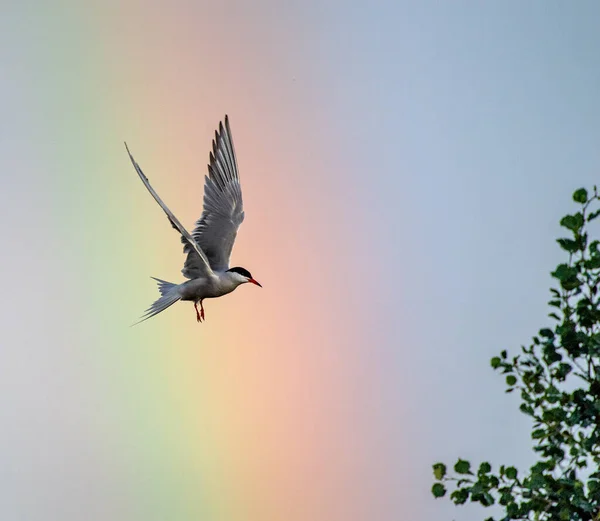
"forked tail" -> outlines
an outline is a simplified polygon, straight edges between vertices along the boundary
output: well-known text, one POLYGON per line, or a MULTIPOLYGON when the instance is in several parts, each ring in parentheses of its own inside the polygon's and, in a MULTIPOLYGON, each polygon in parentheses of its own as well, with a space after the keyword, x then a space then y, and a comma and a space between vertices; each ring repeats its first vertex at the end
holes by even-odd
POLYGON ((162 296, 157 300, 147 309, 138 322, 132 324, 132 326, 136 325, 154 316, 163 311, 181 299, 181 297, 177 289, 178 285, 159 279, 152 277, 158 284, 158 288, 162 296))

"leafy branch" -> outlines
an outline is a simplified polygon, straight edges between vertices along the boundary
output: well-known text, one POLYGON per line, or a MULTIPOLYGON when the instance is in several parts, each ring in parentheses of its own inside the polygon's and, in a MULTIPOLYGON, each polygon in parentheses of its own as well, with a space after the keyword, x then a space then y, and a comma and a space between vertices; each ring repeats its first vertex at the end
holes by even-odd
MULTIPOLYGON (((591 194, 583 188, 574 191, 573 200, 579 205, 577 212, 562 217, 560 224, 570 235, 556 240, 568 257, 567 261, 558 265, 552 274, 557 286, 551 288, 550 317, 556 325, 540 329, 529 346, 522 346, 519 353, 510 359, 506 350, 491 359, 491 367, 504 376, 508 393, 519 392, 521 401, 519 410, 532 419, 531 437, 539 460, 526 472, 520 474, 516 467, 501 465, 495 473, 490 463, 482 462, 474 473, 469 461, 459 459, 449 475, 446 464, 436 463, 433 467, 435 482, 432 488, 433 497, 442 498, 451 488, 450 499, 456 506, 470 501, 489 507, 496 504, 504 508, 504 516, 499 520, 572 521, 600 521, 600 297, 598 289, 600 282, 600 240, 589 240, 589 224, 600 216, 600 197, 595 185, 591 194)), ((492 516, 485 521, 496 521, 492 516)))

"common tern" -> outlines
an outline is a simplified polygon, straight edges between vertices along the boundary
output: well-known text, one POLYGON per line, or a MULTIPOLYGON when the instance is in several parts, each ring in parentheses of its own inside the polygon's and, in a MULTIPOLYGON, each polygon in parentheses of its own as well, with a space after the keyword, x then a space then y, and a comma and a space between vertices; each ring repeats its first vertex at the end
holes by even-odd
POLYGON ((233 291, 242 284, 249 283, 262 287, 244 267, 229 267, 230 257, 239 226, 244 221, 244 213, 237 163, 227 114, 224 122, 220 122, 218 130, 212 143, 212 151, 209 156, 208 174, 205 179, 203 212, 191 234, 187 231, 154 190, 125 143, 126 150, 137 173, 147 189, 166 214, 171 224, 180 234, 184 252, 187 256, 182 271, 183 276, 190 280, 176 284, 152 277, 157 283, 161 296, 146 311, 137 324, 151 318, 179 301, 193 301, 198 323, 205 319, 203 299, 220 297, 233 291))

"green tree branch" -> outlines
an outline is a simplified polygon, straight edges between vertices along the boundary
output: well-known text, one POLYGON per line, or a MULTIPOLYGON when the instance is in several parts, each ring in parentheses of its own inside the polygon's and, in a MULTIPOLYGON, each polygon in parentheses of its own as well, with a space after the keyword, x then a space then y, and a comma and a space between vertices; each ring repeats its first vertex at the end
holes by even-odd
MULTIPOLYGON (((600 216, 600 197, 594 185, 592 194, 582 187, 573 193, 573 201, 579 205, 578 211, 563 217, 559 224, 569 232, 569 237, 557 238, 557 243, 568 255, 568 262, 560 263, 552 274, 558 286, 550 289, 551 295, 549 316, 555 323, 554 328, 541 328, 528 347, 522 346, 519 354, 509 358, 506 350, 491 359, 491 367, 504 376, 508 393, 518 392, 521 400, 519 410, 532 418, 531 437, 539 460, 526 472, 521 473, 513 466, 501 465, 495 473, 490 463, 482 462, 474 473, 468 460, 458 459, 450 475, 444 463, 433 464, 435 482, 432 488, 433 497, 440 498, 448 495, 456 506, 471 501, 487 507, 497 504, 504 508, 504 516, 498 520, 573 521, 600 521, 600 296, 598 290, 600 279, 600 240, 589 241, 589 224, 600 216)), ((485 521, 496 521, 492 516, 485 521)))

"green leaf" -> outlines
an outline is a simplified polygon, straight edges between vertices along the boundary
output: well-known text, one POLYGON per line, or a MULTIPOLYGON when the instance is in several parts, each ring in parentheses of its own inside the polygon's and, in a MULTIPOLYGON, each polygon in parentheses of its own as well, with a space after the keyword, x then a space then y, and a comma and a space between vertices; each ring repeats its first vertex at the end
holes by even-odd
POLYGON ((469 496, 469 492, 468 489, 464 488, 463 489, 459 489, 452 492, 451 496, 450 496, 456 505, 464 504, 467 500, 469 496))
POLYGON ((560 264, 552 274, 552 276, 556 278, 561 282, 561 286, 566 290, 570 290, 574 289, 583 283, 578 279, 578 268, 569 266, 566 264, 560 264))
POLYGON ((583 215, 579 212, 573 215, 567 215, 562 218, 560 222, 560 225, 574 232, 578 232, 582 228, 584 223, 583 215))
POLYGON ((563 362, 561 363, 560 363, 557 369, 555 374, 557 378, 559 378, 562 382, 565 378, 572 370, 572 366, 567 363, 563 362))
POLYGON ((534 410, 532 406, 525 404, 527 403, 522 403, 519 408, 522 412, 531 416, 535 415, 534 414, 534 410))
POLYGON ((506 381, 507 385, 512 386, 516 385, 517 379, 514 375, 509 375, 506 377, 506 381))
POLYGON ((446 489, 444 485, 441 483, 435 483, 432 487, 431 491, 434 497, 437 498, 443 497, 446 493, 446 489))
POLYGON ((543 351, 543 358, 547 365, 551 365, 554 363, 562 360, 562 355, 556 351, 555 345, 548 344, 543 347, 542 353, 543 351))
POLYGON ((552 338, 554 337, 554 333, 551 329, 547 328, 544 328, 539 331, 539 335, 548 338, 552 338))
POLYGON ((592 212, 590 213, 587 218, 588 222, 589 222, 597 218, 600 214, 600 210, 596 210, 598 211, 592 212))
POLYGON ((588 198, 588 194, 586 189, 584 188, 580 188, 573 193, 573 199, 575 202, 582 203, 582 204, 587 202, 588 198))
POLYGON ((486 492, 484 492, 481 499, 480 498, 480 502, 483 506, 488 507, 494 504, 495 502, 494 498, 493 497, 490 493, 486 492))
POLYGON ((556 270, 551 275, 561 281, 571 279, 577 276, 578 272, 576 268, 568 266, 568 265, 564 263, 557 266, 556 270))
POLYGON ((516 479, 517 475, 517 469, 514 467, 507 467, 505 470, 505 474, 508 479, 516 479))
POLYGON ((532 439, 540 439, 544 437, 546 433, 545 429, 535 429, 531 434, 532 439))
POLYGON ((491 471, 491 467, 490 463, 486 462, 482 462, 479 467, 478 474, 486 474, 490 472, 491 471))
POLYGON ((437 463, 433 465, 433 469, 434 475, 437 480, 442 480, 443 478, 446 474, 446 465, 442 463, 437 463))
POLYGON ((499 367, 501 363, 501 359, 498 357, 493 357, 491 360, 491 367, 495 369, 499 367))
POLYGON ((472 474, 470 470, 470 462, 463 460, 459 459, 455 465, 454 468, 455 472, 459 474, 472 474))
POLYGON ((561 247, 561 248, 570 253, 572 253, 576 252, 581 249, 580 244, 576 241, 571 239, 565 238, 560 238, 556 240, 557 242, 561 247))
POLYGON ((593 254, 591 258, 586 260, 584 264, 586 268, 591 269, 596 269, 600 268, 600 256, 596 253, 594 254, 593 254))

